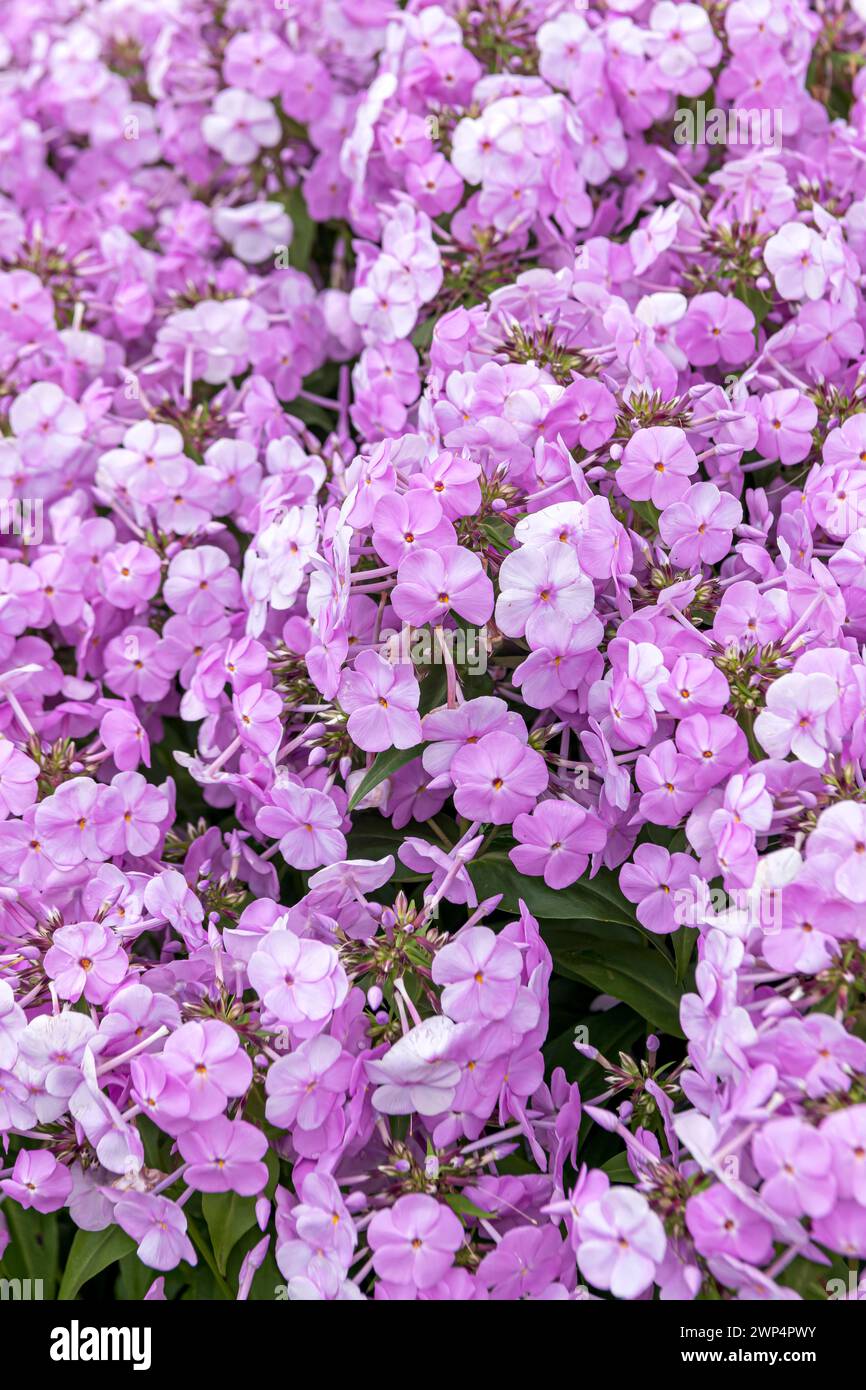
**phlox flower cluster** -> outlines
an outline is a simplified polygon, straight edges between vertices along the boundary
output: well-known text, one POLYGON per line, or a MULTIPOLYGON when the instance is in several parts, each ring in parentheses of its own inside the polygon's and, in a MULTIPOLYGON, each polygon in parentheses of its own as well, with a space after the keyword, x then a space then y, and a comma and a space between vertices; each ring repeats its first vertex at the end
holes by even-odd
POLYGON ((0 32, 0 1272, 29 1213, 53 1217, 73 1254, 116 1227, 144 1272, 145 1295, 316 1300, 808 1300, 866 1264, 866 4, 861 0, 284 0, 6 1, 0 32), (726 115, 755 111, 752 142, 681 143, 681 117, 712 98, 726 115))

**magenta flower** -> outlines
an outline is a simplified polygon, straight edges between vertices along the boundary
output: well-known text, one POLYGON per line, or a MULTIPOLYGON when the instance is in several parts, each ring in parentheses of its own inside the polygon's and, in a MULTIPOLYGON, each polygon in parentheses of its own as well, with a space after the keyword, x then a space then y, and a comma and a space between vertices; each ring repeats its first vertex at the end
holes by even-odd
POLYGON ((577 1219, 577 1260, 583 1274, 595 1287, 610 1291, 616 1298, 633 1299, 639 1297, 652 1283, 666 1250, 666 1240, 663 1225, 641 1193, 629 1188, 614 1187, 582 1209, 577 1219))
POLYGON ((720 713, 730 699, 730 690, 724 674, 708 659, 696 654, 688 654, 678 657, 672 667, 669 680, 659 686, 658 695, 666 711, 678 717, 684 717, 697 712, 707 715, 720 713))
POLYGON ((432 777, 438 778, 448 773, 455 754, 463 747, 477 744, 484 735, 491 732, 506 732, 526 742, 526 726, 520 715, 509 710, 505 701, 493 696, 480 696, 453 708, 443 707, 434 710, 424 717, 422 728, 423 738, 428 744, 422 755, 423 766, 432 777))
POLYGON ((323 1023, 345 999, 349 988, 347 979, 333 947, 312 939, 299 937, 291 930, 277 925, 267 935, 251 956, 248 967, 250 982, 260 995, 266 1007, 278 1022, 288 1026, 309 1023, 323 1023))
POLYGON ((287 1130, 315 1131, 324 1127, 339 1108, 347 1092, 353 1067, 353 1060, 334 1037, 320 1035, 302 1043, 289 1056, 281 1057, 269 1068, 266 1084, 267 1097, 266 1114, 270 1123, 287 1130))
POLYGON ((122 609, 142 609, 158 590, 161 582, 161 562, 156 550, 132 541, 122 546, 115 547, 102 558, 100 573, 101 587, 106 598, 115 607, 122 609))
POLYGON ((462 516, 468 516, 475 512, 482 500, 478 480, 481 465, 467 453, 444 451, 423 466, 422 470, 413 476, 410 490, 421 489, 431 491, 439 502, 446 517, 453 521, 462 516))
POLYGON ((0 1180, 0 1186, 7 1197, 17 1202, 25 1209, 33 1209, 42 1213, 51 1213, 66 1205, 72 1190, 72 1178, 69 1168, 59 1163, 51 1153, 43 1150, 22 1149, 16 1157, 11 1178, 0 1180))
POLYGON ((163 588, 164 600, 175 613, 184 614, 192 623, 203 623, 221 615, 225 607, 236 607, 240 599, 240 583, 237 572, 232 566, 228 555, 216 546, 205 545, 182 551, 171 561, 163 588))
POLYGON ((398 581, 392 593, 392 604, 398 617, 416 626, 439 623, 451 611, 473 624, 486 623, 493 611, 493 587, 476 554, 458 545, 446 545, 436 550, 420 549, 409 554, 401 561, 398 570, 398 581))
POLYGON ((185 1023, 167 1039, 162 1057, 169 1070, 187 1089, 190 1100, 188 1118, 192 1122, 210 1119, 224 1111, 229 1098, 244 1095, 252 1079, 252 1065, 233 1029, 221 1021, 211 1019, 185 1023))
POLYGON ((715 292, 696 295, 690 302, 685 318, 677 332, 677 341, 686 353, 691 363, 697 366, 714 365, 720 362, 730 365, 737 366, 747 361, 755 347, 754 331, 755 321, 752 311, 738 299, 715 292))
POLYGON ((197 1255, 187 1233, 187 1221, 184 1213, 174 1202, 163 1196, 133 1191, 127 1193, 114 1207, 114 1217, 117 1223, 137 1244, 139 1260, 150 1268, 162 1271, 174 1269, 182 1260, 195 1267, 197 1255))
POLYGON ((617 483, 627 497, 637 501, 651 500, 657 507, 664 508, 686 496, 689 486, 686 479, 698 469, 698 459, 680 428, 660 426, 637 430, 626 446, 616 474, 617 483))
POLYGON ((625 864, 620 871, 619 880, 620 888, 628 900, 637 904, 636 917, 646 929, 658 934, 666 934, 689 922, 695 892, 689 883, 698 866, 689 855, 678 853, 670 854, 661 846, 643 844, 635 849, 632 863, 625 864))
POLYGON ((97 806, 95 817, 97 842, 106 854, 117 855, 128 854, 139 857, 152 853, 160 842, 163 828, 169 825, 173 809, 173 802, 165 790, 152 786, 140 773, 128 771, 116 774, 97 806))
POLYGON ((599 381, 576 376, 547 415, 543 424, 544 437, 553 440, 560 436, 569 450, 578 445, 589 452, 596 449, 613 435, 617 409, 616 397, 599 381))
POLYGON ((835 1183, 829 1171, 831 1164, 831 1146, 827 1136, 799 1118, 772 1119, 755 1135, 752 1145, 752 1155, 763 1182, 760 1195, 772 1209, 785 1216, 798 1217, 805 1215, 816 1217, 825 1216, 833 1207, 836 1196, 835 1183))
POLYGON ((35 761, 15 747, 6 737, 0 740, 0 819, 5 819, 10 815, 19 816, 36 801, 39 768, 35 761))
POLYGON ((531 814, 521 813, 514 818, 513 834, 521 843, 509 851, 509 857, 521 873, 542 876, 547 886, 556 889, 569 886, 585 873, 591 855, 604 848, 608 836, 605 828, 595 815, 573 802, 550 799, 539 803, 531 814))
POLYGON ((552 1225, 537 1229, 523 1227, 507 1231, 495 1249, 483 1258, 477 1272, 477 1280, 490 1290, 490 1297, 495 1300, 517 1301, 523 1298, 542 1298, 547 1290, 563 1273, 565 1246, 560 1235, 552 1225))
POLYGON ((45 956, 45 971, 55 983, 59 996, 74 1003, 83 996, 89 1003, 104 1004, 127 974, 129 962, 120 940, 109 927, 93 921, 58 928, 53 935, 52 944, 45 956))
POLYGON ((509 733, 493 732, 484 735, 476 744, 467 744, 455 754, 449 771, 455 786, 454 801, 459 813, 473 820, 486 821, 498 825, 511 823, 516 815, 530 811, 538 797, 548 784, 548 772, 542 756, 509 733))
POLYGON ((425 1289, 438 1282, 452 1265, 454 1256, 462 1244, 464 1235, 460 1221, 451 1209, 428 1196, 414 1194, 399 1197, 391 1208, 376 1213, 368 1229, 368 1242, 373 1254, 373 1263, 377 1273, 386 1280, 425 1289))
POLYGON ((100 738, 111 753, 115 765, 122 771, 134 771, 142 761, 146 767, 150 767, 150 745, 148 737, 132 708, 121 707, 110 708, 100 722, 99 729, 100 738))
POLYGON ((675 826, 694 805, 700 794, 695 785, 695 766, 691 759, 679 751, 670 739, 655 745, 650 754, 641 754, 636 761, 635 777, 642 794, 640 802, 640 814, 648 820, 661 825, 675 826))
POLYGON ((699 564, 713 564, 723 558, 730 548, 733 530, 742 521, 742 508, 737 499, 722 493, 713 483, 698 483, 692 485, 682 500, 673 502, 665 508, 660 519, 659 527, 662 538, 669 547, 673 564, 690 569, 699 564))
POLYGON ((231 1121, 221 1114, 183 1132, 178 1139, 179 1150, 187 1165, 183 1180, 191 1187, 204 1192, 235 1192, 244 1197, 253 1196, 263 1189, 268 1179, 268 1169, 262 1158, 268 1146, 267 1136, 255 1126, 242 1120, 231 1121))
POLYGON ((171 655, 170 644, 152 630, 132 624, 108 643, 105 650, 106 681, 112 691, 129 698, 138 695, 149 701, 158 701, 164 697, 178 668, 171 655))
POLYGON ((270 794, 271 804, 263 807, 256 814, 256 825, 262 833, 279 839, 281 852, 285 860, 295 868, 308 869, 342 860, 346 854, 346 840, 340 829, 341 817, 332 799, 322 792, 299 786, 275 787, 270 794))
POLYGON ((553 542, 537 549, 527 544, 509 554, 502 565, 499 577, 500 593, 496 606, 496 623, 507 635, 517 637, 524 635, 531 646, 540 647, 560 640, 567 631, 581 623, 592 612, 594 597, 593 585, 581 571, 575 549, 567 544, 553 542))
POLYGON ((760 397, 754 404, 753 410, 758 426, 758 451, 766 460, 779 460, 784 466, 802 462, 808 455, 812 446, 812 432, 818 421, 817 409, 814 403, 795 388, 785 388, 760 397))
POLYGON ((373 532, 375 546, 384 563, 390 565, 399 565, 406 555, 420 549, 437 550, 456 543, 456 534, 452 524, 443 515, 442 508, 435 494, 415 489, 401 495, 387 495, 378 501, 373 518, 373 532))
POLYGON ((686 1224, 699 1252, 708 1258, 718 1255, 730 1255, 752 1264, 762 1265, 772 1253, 772 1230, 768 1222, 754 1211, 732 1192, 721 1184, 717 1184, 690 1197, 686 1205, 686 1224))
POLYGON ((417 712, 420 696, 419 686, 411 663, 399 662, 393 665, 377 653, 366 650, 357 656, 353 670, 344 670, 338 696, 339 702, 349 715, 347 729, 353 740, 366 752, 380 752, 390 748, 410 748, 421 742, 421 723, 417 712))
POLYGON ((99 800, 104 796, 104 789, 88 777, 78 776, 61 784, 55 792, 37 805, 34 820, 36 834, 53 861, 63 867, 70 868, 85 861, 101 862, 109 855, 99 847, 97 833, 99 800))
POLYGON ((132 1092, 136 1102, 160 1127, 170 1133, 176 1133, 189 1114, 190 1097, 183 1081, 170 1070, 160 1057, 144 1055, 133 1059, 131 1065, 132 1092))
POLYGON ((724 713, 707 716, 696 712, 681 720, 676 733, 676 748, 691 762, 693 785, 701 791, 717 784, 720 780, 746 765, 747 745, 744 733, 734 719, 724 713))
POLYGON ((464 929, 437 953, 433 963, 432 974, 434 982, 444 987, 442 994, 442 1010, 455 1021, 495 1020, 505 1018, 514 1005, 522 975, 522 955, 517 948, 487 928, 479 926, 464 929))

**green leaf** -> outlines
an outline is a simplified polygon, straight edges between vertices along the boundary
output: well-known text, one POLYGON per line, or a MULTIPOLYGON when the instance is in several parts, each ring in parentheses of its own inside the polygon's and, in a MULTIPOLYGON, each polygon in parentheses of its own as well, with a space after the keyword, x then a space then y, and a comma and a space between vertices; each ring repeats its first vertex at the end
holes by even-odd
POLYGON ((421 353, 425 352, 431 346, 436 320, 431 316, 416 326, 410 337, 411 344, 421 353))
POLYGON ((480 524, 480 529, 487 539, 501 550, 507 552, 515 549, 514 536, 514 528, 502 518, 491 516, 483 520, 480 524))
MULTIPOLYGON (((196 1249, 203 1258, 220 1292, 225 1299, 231 1300, 234 1296, 225 1279, 218 1269, 213 1250, 194 1220, 188 1215, 187 1219, 188 1233, 191 1240, 196 1249)), ((194 1272, 202 1273, 198 1269, 194 1272)))
POLYGON ((778 1283, 799 1293, 803 1301, 835 1301, 848 1298, 857 1287, 858 1281, 855 1261, 853 1274, 843 1257, 834 1255, 829 1266, 820 1266, 802 1257, 794 1259, 778 1277, 778 1283))
POLYGON ((369 769, 352 794, 347 807, 350 812, 372 791, 384 780, 414 759, 420 756, 427 744, 421 743, 409 749, 389 749, 377 755, 369 769))
POLYGON ((222 1193, 204 1193, 202 1199, 202 1210, 207 1225, 218 1270, 221 1275, 225 1275, 229 1257, 236 1243, 255 1223, 256 1198, 242 1197, 232 1192, 222 1193))
POLYGON ((159 1275, 158 1271, 144 1265, 138 1258, 137 1253, 133 1252, 122 1259, 118 1266, 118 1276, 114 1292, 114 1298, 119 1301, 142 1301, 149 1288, 159 1275))
POLYGON ((672 1036, 683 1037, 679 1022, 679 1007, 682 991, 676 980, 672 962, 666 962, 659 953, 646 946, 614 940, 604 943, 590 942, 576 932, 573 946, 569 945, 562 934, 551 947, 555 968, 561 973, 583 981, 627 1004, 655 1027, 672 1036))
POLYGON ((546 1073, 550 1074, 556 1067, 562 1067, 569 1082, 578 1082, 582 1087, 593 1079, 600 1081, 601 1073, 598 1062, 585 1057, 574 1048, 575 1034, 578 1027, 586 1028, 586 1041, 606 1057, 616 1061, 621 1050, 628 1050, 646 1031, 646 1023, 631 1009, 621 1004, 610 1010, 583 1015, 573 1024, 548 1042, 543 1049, 546 1073))
POLYGON ((0 1264, 0 1277, 8 1279, 21 1279, 42 1282, 42 1296, 46 1299, 54 1299, 58 1277, 58 1228, 59 1218, 58 1213, 43 1214, 33 1209, 25 1209, 10 1200, 3 1208, 9 1229, 10 1243, 0 1264))
POLYGON ((633 909, 621 893, 614 876, 604 869, 592 880, 584 879, 566 889, 549 889, 542 879, 527 877, 519 873, 505 852, 494 852, 469 865, 467 869, 481 899, 502 893, 502 910, 518 913, 521 898, 534 916, 555 921, 584 921, 598 924, 611 923, 632 928, 637 927, 633 909))
POLYGON ((467 1216, 478 1219, 492 1219, 496 1214, 482 1209, 461 1194, 454 1193, 444 1196, 445 1202, 460 1216, 467 1216))
POLYGON ((133 1240, 117 1226, 110 1226, 103 1230, 94 1232, 78 1230, 71 1246, 58 1295, 58 1301, 71 1301, 76 1298, 82 1286, 109 1266, 122 1259, 136 1248, 133 1240))
POLYGON ((740 285, 734 287, 733 294, 751 310, 755 318, 757 328, 766 317, 773 305, 772 297, 762 292, 752 285, 740 285))
POLYGON ((601 1165, 603 1170, 609 1177, 612 1183, 635 1183, 636 1179, 634 1173, 629 1165, 627 1156, 625 1152, 621 1152, 601 1165))
POLYGON ((660 513, 657 507, 650 501, 636 501, 631 498, 631 505, 634 511, 646 524, 653 532, 658 532, 659 526, 660 513))
POLYGON ((303 194, 298 185, 279 195, 279 199, 292 219, 293 233, 288 255, 290 266, 303 272, 308 266, 315 238, 316 227, 308 212, 303 194))
POLYGON ((676 967, 676 978, 678 983, 682 983, 686 976, 692 957, 698 933, 693 929, 683 925, 672 936, 676 967))

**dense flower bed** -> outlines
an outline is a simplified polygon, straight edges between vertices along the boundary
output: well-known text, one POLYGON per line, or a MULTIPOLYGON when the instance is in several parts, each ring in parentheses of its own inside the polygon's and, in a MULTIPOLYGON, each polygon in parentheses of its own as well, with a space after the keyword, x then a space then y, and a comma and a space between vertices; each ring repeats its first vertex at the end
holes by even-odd
POLYGON ((777 1299, 855 1297, 866 1249, 866 304, 866 2, 807 0, 408 0, 5 0, 0 33, 0 1274, 45 1276, 47 1296, 345 1299, 777 1299))

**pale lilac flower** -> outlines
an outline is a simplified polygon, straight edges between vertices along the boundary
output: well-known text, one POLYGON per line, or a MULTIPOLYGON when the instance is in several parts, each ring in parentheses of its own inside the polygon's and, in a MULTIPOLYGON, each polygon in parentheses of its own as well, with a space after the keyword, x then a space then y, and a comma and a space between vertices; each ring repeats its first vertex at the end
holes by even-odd
POLYGON ((235 1192, 244 1197, 253 1196, 262 1190, 268 1179, 268 1168, 261 1160, 268 1146, 267 1136, 254 1125, 242 1120, 231 1121, 224 1116, 218 1115, 183 1132, 179 1137, 178 1146, 186 1165, 184 1180, 189 1186, 203 1192, 235 1192))
POLYGON ((368 651, 359 654, 352 670, 343 671, 338 697, 339 702, 349 715, 347 726, 349 734, 359 747, 369 752, 380 752, 390 748, 410 748, 421 742, 421 723, 417 712, 420 696, 419 686, 411 663, 399 662, 393 665, 376 652, 368 651))
POLYGON ((765 709, 761 710, 755 721, 755 736, 771 757, 785 757, 789 752, 809 766, 819 768, 824 766, 830 742, 826 717, 838 697, 835 682, 828 676, 821 673, 787 673, 776 679, 768 689, 765 709))
POLYGON ((4 738, 0 740, 0 819, 5 819, 10 815, 19 816, 36 801, 39 768, 35 761, 16 747, 9 739, 4 738))
POLYGON ((459 1034, 457 1025, 445 1016, 432 1016, 411 1029, 393 1045, 383 1057, 366 1061, 367 1076, 378 1085, 373 1094, 373 1105, 384 1114, 410 1114, 415 1110, 421 1115, 438 1115, 449 1108, 456 1093, 461 1074, 459 1064, 450 1058, 449 1051, 459 1034))
POLYGON ((697 458, 681 429, 674 427, 652 427, 636 431, 626 446, 616 474, 618 485, 629 498, 638 501, 651 500, 659 509, 680 500, 689 492, 687 478, 699 468, 697 458))
POLYGON ((114 1207, 114 1216, 118 1225, 136 1242, 140 1261, 150 1268, 165 1271, 173 1269, 183 1260, 195 1267, 198 1256, 187 1234, 186 1216, 176 1203, 163 1196, 133 1191, 126 1194, 114 1207))
POLYGON ((295 868, 309 869, 345 858, 346 840, 340 829, 341 817, 332 799, 322 792, 299 785, 275 788, 270 794, 270 804, 263 807, 256 813, 256 826, 266 835, 279 839, 281 854, 295 868))
POLYGON ((579 624, 592 612, 594 597, 593 585, 581 571, 576 552, 571 546, 553 542, 538 548, 526 545, 509 554, 502 565, 499 578, 500 594, 496 604, 496 623, 508 635, 516 637, 525 635, 530 646, 540 647, 559 640, 571 627, 579 624))
POLYGON ((493 609, 493 587, 476 554, 458 545, 446 545, 437 550, 423 549, 412 551, 401 562, 398 569, 398 581, 392 593, 392 603, 397 616, 414 625, 439 624, 448 613, 453 612, 472 624, 484 623, 491 616, 493 609))
POLYGON ((818 301, 824 293, 827 279, 823 261, 821 239, 813 229, 800 222, 787 222, 767 240, 762 256, 781 296, 787 300, 809 299, 818 301))
POLYGON ((48 1151, 23 1149, 16 1156, 12 1177, 2 1180, 0 1186, 7 1197, 17 1201, 24 1210, 32 1208, 42 1213, 54 1212, 66 1204, 72 1189, 72 1180, 69 1168, 59 1163, 48 1151))
POLYGON ((251 164, 257 157, 261 149, 276 145, 280 136, 280 125, 272 103, 236 87, 230 87, 221 91, 214 101, 213 110, 203 118, 201 125, 203 135, 208 144, 215 148, 230 165, 251 164))
POLYGON ((373 1254, 374 1268, 382 1278, 424 1289, 436 1283, 452 1265, 454 1255, 463 1243, 463 1229, 459 1219, 449 1207, 428 1196, 412 1194, 399 1197, 392 1207, 375 1214, 368 1230, 368 1241, 373 1254))
POLYGON ((260 995, 267 1009, 280 1023, 290 1026, 311 1023, 322 1024, 345 999, 349 988, 347 979, 334 948, 321 942, 301 937, 278 923, 267 935, 251 956, 248 967, 249 980, 260 995))
POLYGON ((629 1188, 615 1187, 584 1207, 577 1218, 577 1260, 583 1274, 595 1287, 608 1290, 617 1298, 636 1299, 652 1284, 656 1271, 665 1254, 666 1240, 663 1226, 641 1193, 629 1188))
POLYGON ((433 963, 432 974, 434 982, 444 987, 442 994, 442 1010, 455 1021, 473 1022, 478 1019, 493 1020, 505 1018, 512 1009, 521 979, 522 957, 518 949, 486 927, 478 926, 464 929, 437 953, 433 963))
POLYGON ((263 261, 281 246, 287 247, 291 244, 293 231, 291 219, 281 204, 264 200, 238 206, 218 208, 214 214, 214 226, 219 235, 230 244, 235 255, 240 259, 253 264, 263 261))
POLYGON ((83 996, 89 1003, 104 1004, 127 974, 129 962, 120 940, 108 926, 94 922, 84 922, 79 924, 62 927, 54 932, 51 946, 45 956, 45 971, 55 983, 59 996, 74 1003, 83 996))
POLYGON ((509 733, 493 732, 484 735, 476 744, 467 744, 454 755, 449 769, 455 787, 454 800, 459 813, 471 819, 501 824, 511 823, 517 814, 531 810, 538 796, 548 785, 548 773, 542 756, 509 733))

